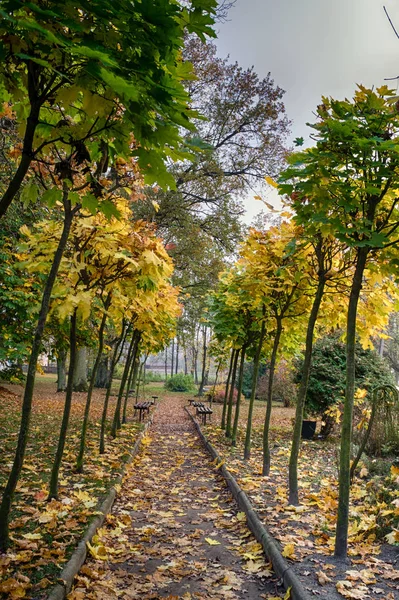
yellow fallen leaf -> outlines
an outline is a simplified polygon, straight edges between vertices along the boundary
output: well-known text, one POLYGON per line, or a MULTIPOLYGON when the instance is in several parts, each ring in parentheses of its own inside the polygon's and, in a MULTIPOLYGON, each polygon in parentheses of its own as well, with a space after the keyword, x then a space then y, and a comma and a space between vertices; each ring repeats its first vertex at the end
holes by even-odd
POLYGON ((241 522, 244 522, 246 520, 246 516, 244 512, 238 512, 236 516, 236 519, 241 522))
POLYGON ((87 540, 86 544, 88 549, 90 553, 95 559, 100 560, 107 560, 108 556, 107 555, 107 551, 105 546, 101 544, 97 546, 92 546, 87 540))
POLYGON ((290 543, 285 545, 283 550, 282 552, 282 556, 284 557, 293 559, 295 556, 295 547, 293 543, 290 543))
POLYGON ((220 545, 220 542, 214 539, 210 538, 205 538, 205 541, 210 545, 220 545))
POLYGON ((35 540, 42 539, 42 535, 39 533, 26 533, 28 534, 23 534, 22 537, 29 540, 35 540))

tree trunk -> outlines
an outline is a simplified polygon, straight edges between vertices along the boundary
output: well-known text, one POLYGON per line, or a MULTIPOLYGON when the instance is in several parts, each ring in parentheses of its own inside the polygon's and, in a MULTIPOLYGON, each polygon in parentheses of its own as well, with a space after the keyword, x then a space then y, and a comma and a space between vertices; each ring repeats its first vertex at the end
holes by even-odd
POLYGON ((63 200, 64 208, 64 219, 62 232, 44 288, 38 320, 34 335, 26 380, 22 406, 22 411, 17 446, 12 468, 4 490, 0 510, 0 551, 5 551, 9 543, 9 529, 8 525, 9 515, 16 486, 18 482, 23 464, 28 437, 35 379, 39 353, 42 347, 42 340, 45 323, 49 309, 52 290, 69 235, 74 213, 68 198, 68 190, 64 188, 63 200))
POLYGON ((125 365, 123 372, 121 381, 116 405, 111 430, 111 436, 115 438, 118 430, 121 426, 121 411, 123 394, 129 373, 132 355, 136 338, 135 333, 133 333, 129 347, 125 365))
POLYGON ((186 347, 184 347, 184 374, 187 375, 188 373, 188 361, 186 347))
POLYGON ((248 413, 246 433, 244 452, 244 460, 249 460, 251 451, 251 442, 252 426, 253 410, 256 393, 257 386, 260 361, 262 350, 263 343, 265 335, 266 327, 265 321, 263 319, 262 323, 259 341, 257 348, 256 353, 254 360, 253 377, 248 413))
POLYGON ((263 435, 263 460, 262 475, 269 475, 270 469, 270 459, 269 436, 270 422, 272 407, 273 384, 277 353, 282 331, 282 322, 280 316, 277 319, 277 328, 273 346, 269 372, 269 377, 267 397, 267 404, 263 435))
POLYGON ((175 341, 173 338, 172 342, 171 355, 172 355, 171 364, 171 376, 173 376, 174 372, 174 353, 175 341))
POLYGON ((121 337, 117 340, 113 354, 111 362, 108 386, 107 387, 104 402, 102 414, 100 436, 99 451, 100 455, 105 453, 105 432, 109 400, 112 388, 112 382, 115 369, 117 363, 120 355, 118 355, 119 348, 123 348, 129 326, 124 322, 122 325, 121 337))
POLYGON ((247 346, 244 345, 241 350, 241 358, 239 371, 238 390, 237 401, 236 405, 234 421, 232 435, 232 446, 236 446, 236 443, 238 427, 241 401, 241 396, 243 381, 243 376, 245 357, 246 350, 247 346))
POLYGON ((86 402, 84 416, 81 433, 79 453, 78 456, 75 469, 77 473, 81 473, 83 470, 83 461, 86 441, 86 437, 90 411, 92 395, 97 374, 97 370, 101 359, 104 345, 104 331, 107 318, 107 312, 110 306, 113 293, 109 292, 104 304, 104 311, 98 333, 98 337, 99 343, 97 353, 93 367, 90 379, 86 402))
MULTIPOLYGON (((39 122, 40 111, 42 104, 38 99, 31 103, 30 113, 26 121, 26 126, 23 143, 22 155, 16 171, 0 201, 0 218, 4 216, 11 203, 19 191, 33 159, 33 142, 36 129, 39 122)), ((32 81, 33 77, 29 69, 28 71, 28 85, 35 94, 36 90, 36 83, 32 81)))
POLYGON ((66 369, 67 349, 62 349, 58 351, 57 358, 57 392, 65 392, 66 388, 66 369))
POLYGON ((132 355, 130 370, 130 373, 128 378, 128 382, 126 388, 125 398, 124 402, 122 420, 122 424, 127 424, 127 407, 129 395, 130 391, 131 393, 132 382, 134 378, 134 373, 136 370, 136 360, 139 348, 140 337, 140 333, 138 331, 137 334, 132 355))
POLYGON ((229 385, 230 383, 233 366, 234 360, 235 351, 236 350, 232 349, 229 368, 228 375, 226 383, 224 399, 223 406, 221 424, 221 428, 223 431, 226 427, 226 416, 228 400, 229 385))
POLYGON ((95 386, 95 388, 106 388, 108 384, 109 378, 109 358, 107 353, 101 357, 99 365, 97 371, 95 386))
POLYGON ((210 396, 210 407, 212 407, 212 399, 214 398, 216 386, 217 385, 218 375, 222 364, 222 360, 219 361, 221 362, 219 362, 216 370, 215 379, 213 387, 212 393, 210 396))
POLYGON ((179 357, 179 339, 177 338, 176 346, 176 350, 175 373, 176 374, 178 373, 179 357))
POLYGON ((298 460, 301 440, 301 436, 304 408, 307 393, 309 377, 311 368, 314 331, 325 287, 325 278, 323 273, 322 278, 319 280, 317 290, 314 299, 307 327, 305 352, 302 377, 297 396, 295 423, 289 463, 289 504, 295 505, 299 504, 298 483, 298 460))
POLYGON ((208 328, 204 327, 203 332, 203 357, 202 362, 201 381, 199 390, 198 395, 201 396, 203 395, 203 390, 205 385, 206 375, 206 369, 207 347, 207 329, 208 328))
POLYGON ((58 499, 58 486, 59 470, 61 465, 65 444, 72 401, 73 389, 73 378, 76 361, 76 335, 77 313, 77 309, 75 309, 73 315, 71 316, 70 333, 70 361, 68 373, 68 380, 63 415, 57 448, 54 460, 51 474, 48 500, 54 499, 58 499))
POLYGON ((138 400, 140 388, 140 384, 142 376, 142 373, 145 361, 141 362, 139 361, 138 375, 137 377, 136 396, 136 403, 138 400))
POLYGON ((168 357, 167 348, 165 350, 165 380, 167 380, 168 376, 168 366, 167 361, 168 357))
POLYGON ((231 437, 232 429, 232 412, 234 396, 234 393, 236 378, 237 367, 240 350, 236 350, 234 360, 230 387, 229 400, 227 410, 227 414, 226 431, 225 433, 226 437, 231 437))
POLYGON ((346 361, 346 384, 344 410, 342 420, 339 479, 339 491, 335 549, 334 556, 341 558, 346 558, 347 550, 349 515, 350 475, 350 464, 352 433, 352 422, 355 385, 355 352, 357 307, 362 285, 362 281, 368 253, 368 247, 358 248, 358 254, 355 271, 352 283, 349 302, 347 318, 346 361))
POLYGON ((87 369, 87 347, 81 347, 77 349, 76 358, 76 363, 74 372, 73 389, 74 392, 88 392, 87 369))

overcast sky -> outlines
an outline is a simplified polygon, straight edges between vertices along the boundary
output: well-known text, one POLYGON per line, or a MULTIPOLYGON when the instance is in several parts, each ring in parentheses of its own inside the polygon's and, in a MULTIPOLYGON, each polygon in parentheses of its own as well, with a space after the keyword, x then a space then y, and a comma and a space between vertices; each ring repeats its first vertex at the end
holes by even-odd
MULTIPOLYGON (((303 136, 307 141, 310 131, 305 124, 314 120, 312 112, 320 102, 321 95, 332 96, 339 99, 352 96, 357 83, 361 83, 370 87, 387 83, 396 89, 398 81, 384 82, 384 78, 399 76, 399 43, 384 13, 383 6, 387 7, 392 20, 399 32, 399 0, 295 0, 237 0, 236 5, 231 9, 228 22, 219 25, 217 46, 221 57, 228 55, 244 67, 254 66, 259 76, 264 76, 270 71, 275 83, 286 91, 284 98, 288 117, 292 120, 292 138, 303 136)), ((248 220, 260 209, 259 202, 247 198, 248 220)))

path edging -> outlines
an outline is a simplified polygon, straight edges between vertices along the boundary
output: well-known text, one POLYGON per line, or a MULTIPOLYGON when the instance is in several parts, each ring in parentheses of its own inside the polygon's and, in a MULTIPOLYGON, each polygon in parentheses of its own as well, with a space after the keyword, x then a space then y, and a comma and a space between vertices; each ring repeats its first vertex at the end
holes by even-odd
POLYGON ((120 485, 128 467, 138 452, 140 448, 142 438, 146 433, 153 420, 153 411, 152 415, 145 425, 144 429, 140 433, 126 462, 120 474, 115 481, 115 483, 110 489, 104 500, 98 509, 99 513, 90 524, 58 578, 59 582, 61 579, 63 583, 58 583, 52 588, 47 596, 47 600, 64 600, 67 595, 71 591, 74 579, 86 560, 87 552, 87 542, 90 543, 98 528, 101 527, 107 515, 110 511, 117 496, 115 485, 120 485))
MULTIPOLYGON (((277 575, 282 581, 286 590, 291 587, 291 595, 294 600, 310 600, 310 597, 297 576, 282 555, 276 541, 271 535, 263 524, 245 492, 241 488, 236 480, 223 463, 219 469, 226 481, 228 486, 240 509, 245 513, 248 526, 257 540, 262 546, 266 555, 270 560, 277 575)), ((186 405, 185 409, 192 420, 205 447, 214 459, 221 463, 222 459, 217 451, 212 445, 203 433, 199 423, 191 413, 186 405)))

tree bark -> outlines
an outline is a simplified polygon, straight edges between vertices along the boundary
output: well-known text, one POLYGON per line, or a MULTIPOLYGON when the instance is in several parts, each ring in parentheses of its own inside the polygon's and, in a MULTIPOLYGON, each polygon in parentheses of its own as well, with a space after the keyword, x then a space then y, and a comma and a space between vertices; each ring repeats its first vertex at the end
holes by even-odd
POLYGON ((270 422, 272 407, 273 384, 277 353, 282 331, 282 321, 281 317, 277 317, 277 328, 274 340, 269 372, 269 377, 267 399, 267 404, 263 435, 263 460, 262 475, 269 475, 270 469, 270 459, 269 436, 270 422))
POLYGON ((241 396, 243 381, 243 376, 245 357, 246 350, 247 346, 245 344, 241 350, 241 356, 239 372, 237 401, 235 410, 235 414, 233 426, 232 437, 232 446, 236 446, 237 435, 239 418, 241 402, 241 396))
POLYGON ((175 375, 174 374, 174 355, 175 341, 173 338, 172 342, 171 355, 172 355, 171 364, 171 376, 175 375))
POLYGON ((111 436, 115 438, 118 430, 121 426, 121 411, 123 394, 127 380, 128 375, 130 370, 131 359, 134 347, 136 337, 134 332, 131 339, 129 346, 128 352, 125 365, 123 372, 118 394, 111 430, 111 436))
POLYGON ((138 331, 137 334, 134 345, 130 367, 130 371, 126 388, 122 419, 122 424, 127 424, 127 407, 129 395, 130 391, 131 393, 132 382, 134 378, 134 374, 136 370, 136 361, 138 353, 139 347, 140 338, 140 334, 138 331))
POLYGON ((100 455, 105 453, 105 432, 109 400, 112 388, 112 382, 115 369, 117 363, 119 359, 118 351, 121 346, 123 349, 123 345, 126 337, 129 326, 124 322, 122 325, 121 337, 117 340, 114 351, 112 357, 110 369, 109 379, 107 387, 104 401, 102 414, 100 435, 99 450, 100 455))
POLYGON ((253 378, 249 406, 247 422, 246 434, 244 450, 244 460, 249 460, 251 451, 251 442, 252 426, 253 410, 256 393, 257 386, 260 361, 262 350, 263 343, 265 335, 266 327, 265 321, 262 319, 262 323, 259 341, 257 348, 256 353, 254 360, 253 378))
POLYGON ((57 392, 65 392, 66 388, 66 369, 67 349, 62 349, 58 351, 57 358, 57 392))
POLYGON ((235 351, 236 350, 232 349, 230 360, 228 375, 226 383, 224 399, 223 406, 221 424, 221 428, 223 431, 226 427, 226 417, 228 400, 228 396, 229 388, 231 377, 233 367, 235 351))
POLYGON ((234 396, 234 393, 236 378, 237 367, 240 350, 236 350, 235 353, 232 372, 230 388, 229 399, 227 410, 226 431, 225 433, 226 437, 231 437, 232 429, 232 412, 234 396))
POLYGON ((307 329, 303 371, 297 397, 295 422, 289 464, 289 504, 295 505, 299 504, 298 481, 298 460, 301 440, 301 436, 304 408, 307 393, 309 377, 311 368, 314 331, 325 287, 325 278, 323 273, 319 281, 308 322, 307 329))
POLYGON ((74 373, 73 388, 74 392, 88 392, 87 369, 87 347, 81 347, 77 349, 76 356, 76 361, 74 373))
POLYGON ((206 383, 206 369, 207 347, 207 330, 206 325, 203 330, 203 353, 202 364, 201 379, 200 386, 198 394, 200 396, 204 395, 203 394, 204 387, 206 383))
POLYGON ((358 248, 358 255, 350 295, 347 318, 346 361, 346 384, 344 410, 342 420, 340 459, 339 482, 338 510, 336 532, 335 549, 334 556, 341 558, 347 558, 349 514, 350 476, 350 459, 351 453, 353 408, 355 388, 355 352, 357 307, 362 285, 363 275, 369 251, 367 247, 358 248))
MULTIPOLYGON (((19 191, 33 159, 33 142, 36 129, 39 122, 39 118, 41 106, 41 102, 37 100, 31 103, 30 113, 26 122, 26 128, 24 137, 22 154, 20 162, 14 175, 9 184, 7 189, 0 200, 0 218, 5 215, 8 208, 19 191)), ((28 85, 31 86, 32 82, 28 81, 28 85)), ((28 73, 28 80, 32 78, 28 73)))
POLYGON ((77 459, 75 471, 80 474, 83 470, 83 461, 85 449, 87 429, 88 426, 91 402, 94 385, 96 380, 98 367, 101 359, 104 345, 104 333, 106 321, 108 316, 107 312, 110 306, 112 298, 112 292, 109 292, 104 304, 104 311, 98 333, 98 338, 99 342, 97 352, 90 379, 86 402, 84 416, 81 433, 79 452, 77 459))
POLYGON ((179 340, 177 337, 176 346, 176 353, 175 370, 175 374, 179 373, 178 372, 179 358, 179 340))
POLYGON ((95 384, 95 388, 106 388, 108 384, 109 378, 109 358, 107 354, 106 354, 101 357, 97 372, 96 380, 95 384))
POLYGON ((12 468, 4 490, 0 510, 0 551, 5 551, 9 544, 9 532, 8 521, 15 489, 19 479, 24 459, 28 438, 34 386, 39 353, 41 352, 43 332, 50 305, 51 294, 61 261, 68 239, 74 214, 68 196, 68 190, 64 188, 63 200, 64 208, 64 219, 62 232, 45 285, 37 324, 32 345, 22 405, 22 411, 18 441, 12 468))
POLYGON ((165 380, 167 380, 168 376, 168 366, 167 361, 168 357, 167 348, 165 348, 165 380))
POLYGON ((58 443, 51 474, 48 500, 54 499, 58 499, 58 485, 59 471, 61 464, 66 438, 72 401, 73 389, 73 377, 76 360, 76 335, 77 313, 77 309, 75 309, 73 315, 71 316, 70 335, 70 361, 68 373, 68 380, 63 415, 58 443))

